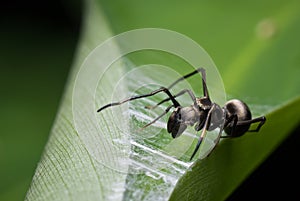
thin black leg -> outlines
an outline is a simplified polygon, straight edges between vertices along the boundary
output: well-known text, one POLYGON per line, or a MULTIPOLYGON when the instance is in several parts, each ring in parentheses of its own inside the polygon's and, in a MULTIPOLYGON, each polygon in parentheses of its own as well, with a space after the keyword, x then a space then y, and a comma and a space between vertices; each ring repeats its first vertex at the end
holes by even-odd
POLYGON ((260 117, 246 121, 239 121, 238 120, 237 125, 248 125, 250 124, 259 122, 259 124, 256 129, 246 131, 249 132, 258 132, 262 126, 265 122, 266 120, 265 116, 262 116, 260 117))
POLYGON ((201 72, 202 80, 203 91, 204 97, 205 97, 209 98, 209 94, 208 89, 206 83, 206 72, 204 68, 200 68, 199 71, 201 72))
POLYGON ((172 95, 168 89, 164 87, 162 87, 158 89, 151 92, 147 94, 135 96, 128 98, 122 101, 118 102, 111 103, 104 106, 97 110, 97 112, 99 112, 109 107, 120 105, 129 101, 135 100, 138 99, 147 97, 152 96, 158 93, 163 92, 167 94, 172 102, 175 108, 176 107, 180 106, 180 105, 172 95))
POLYGON ((169 89, 171 88, 179 82, 192 76, 196 74, 197 73, 201 72, 203 76, 203 71, 205 76, 205 69, 201 68, 199 68, 194 71, 190 73, 183 76, 172 83, 168 88, 169 89))
POLYGON ((206 83, 206 72, 204 68, 199 68, 194 71, 180 78, 171 84, 168 88, 169 89, 171 88, 179 82, 192 76, 195 74, 200 72, 202 77, 202 82, 204 97, 210 98, 209 97, 209 95, 206 83))
MULTIPOLYGON (((176 98, 186 93, 188 93, 193 101, 193 103, 196 103, 196 98, 192 91, 188 89, 185 89, 181 91, 177 94, 172 97, 176 98)), ((165 102, 169 101, 170 99, 171 98, 167 98, 161 101, 157 104, 153 106, 146 106, 146 108, 150 109, 154 109, 158 106, 165 102)))
POLYGON ((231 127, 231 131, 230 136, 233 136, 234 132, 235 134, 235 129, 238 123, 238 116, 236 115, 231 115, 233 116, 229 117, 227 121, 225 122, 224 127, 225 128, 227 127, 229 123, 233 122, 233 124, 234 125, 230 126, 231 127))
POLYGON ((215 108, 215 104, 213 104, 207 115, 207 116, 202 132, 198 140, 197 144, 193 153, 190 159, 191 161, 197 152, 206 134, 207 129, 208 129, 211 116, 212 112, 215 108))
POLYGON ((154 123, 159 119, 169 112, 169 110, 173 107, 175 106, 173 105, 169 105, 171 106, 167 107, 163 113, 157 117, 152 121, 141 128, 142 129, 143 129, 149 126, 154 123))
POLYGON ((221 125, 220 130, 217 137, 214 141, 214 146, 207 155, 207 157, 214 151, 220 140, 220 138, 223 138, 222 134, 224 127, 224 125, 221 125))
POLYGON ((250 125, 250 124, 259 122, 259 124, 256 129, 246 131, 249 132, 258 132, 264 123, 265 123, 266 119, 264 116, 249 120, 243 121, 238 121, 237 115, 233 115, 228 119, 224 125, 224 128, 228 126, 229 123, 233 121, 234 122, 232 126, 231 134, 229 135, 221 136, 221 138, 229 138, 233 137, 234 132, 234 128, 235 130, 236 126, 239 126, 250 125))

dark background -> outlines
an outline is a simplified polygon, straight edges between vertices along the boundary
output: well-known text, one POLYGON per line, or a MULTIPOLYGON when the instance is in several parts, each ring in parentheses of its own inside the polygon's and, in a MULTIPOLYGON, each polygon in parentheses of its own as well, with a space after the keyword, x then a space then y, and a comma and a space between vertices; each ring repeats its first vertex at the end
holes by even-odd
MULTIPOLYGON (((23 200, 48 137, 59 104, 70 67, 72 63, 80 32, 82 4, 80 1, 32 1, 10 1, 2 4, 0 8, 0 68, 0 158, 0 200, 23 200)), ((281 197, 286 198, 298 198, 297 185, 299 174, 299 158, 297 148, 300 142, 299 137, 300 128, 298 127, 282 145, 230 196, 229 200, 272 199, 281 197)))
POLYGON ((57 111, 69 70, 71 65, 78 40, 81 20, 81 7, 62 1, 14 1, 9 1, 1 2, 0 11, 0 97, 0 200, 23 200, 31 182, 32 177, 39 161, 46 142, 57 111))

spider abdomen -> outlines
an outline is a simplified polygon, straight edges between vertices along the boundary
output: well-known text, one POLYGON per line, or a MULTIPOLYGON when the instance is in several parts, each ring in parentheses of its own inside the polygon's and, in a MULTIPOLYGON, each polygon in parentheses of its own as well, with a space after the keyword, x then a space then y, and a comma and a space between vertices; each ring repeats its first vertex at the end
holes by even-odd
POLYGON ((237 137, 242 135, 246 132, 247 132, 250 126, 250 124, 241 124, 241 122, 249 120, 251 120, 252 116, 249 108, 246 103, 240 100, 234 99, 227 102, 224 107, 226 118, 227 119, 232 119, 237 118, 236 121, 237 123, 235 127, 234 125, 234 121, 235 120, 231 121, 227 126, 225 121, 225 127, 224 129, 227 134, 231 137, 237 137))

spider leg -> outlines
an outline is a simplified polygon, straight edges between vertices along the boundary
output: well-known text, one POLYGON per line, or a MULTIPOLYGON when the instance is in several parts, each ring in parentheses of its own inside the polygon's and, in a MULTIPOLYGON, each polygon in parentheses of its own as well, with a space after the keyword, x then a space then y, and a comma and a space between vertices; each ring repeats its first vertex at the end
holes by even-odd
MULTIPOLYGON (((224 125, 224 129, 225 128, 227 127, 229 123, 233 122, 233 123, 230 136, 229 137, 233 136, 233 134, 238 123, 238 117, 235 113, 235 115, 230 116, 226 121, 224 125)), ((225 138, 224 136, 223 138, 225 138)))
POLYGON ((130 97, 119 102, 115 102, 105 105, 96 111, 99 112, 109 107, 120 105, 127 102, 138 99, 147 97, 152 96, 158 93, 163 92, 167 94, 172 102, 175 108, 176 107, 180 106, 180 105, 172 95, 169 90, 168 88, 162 87, 158 89, 151 92, 147 94, 135 96, 130 97))
MULTIPOLYGON (((185 89, 181 91, 177 94, 172 97, 176 98, 187 93, 189 94, 194 103, 196 102, 196 98, 192 91, 188 89, 185 89)), ((163 103, 169 101, 170 99, 171 98, 167 98, 161 101, 157 104, 153 106, 144 106, 148 109, 154 109, 163 103)))
POLYGON ((224 126, 224 128, 231 122, 233 121, 232 129, 231 131, 231 135, 220 136, 222 137, 220 138, 230 138, 232 137, 232 133, 234 133, 234 128, 235 130, 236 126, 243 125, 250 125, 250 124, 259 122, 259 125, 255 128, 257 129, 251 130, 246 131, 249 132, 258 132, 264 123, 265 123, 266 119, 264 116, 259 117, 254 119, 242 121, 238 121, 238 119, 237 115, 233 115, 227 120, 224 126))
POLYGON ((239 121, 238 120, 237 125, 246 125, 259 122, 259 124, 256 129, 252 130, 248 130, 247 132, 258 132, 262 126, 265 122, 266 120, 265 116, 263 116, 253 119, 245 121, 239 121))
POLYGON ((197 152, 203 140, 206 135, 206 131, 208 130, 210 120, 212 112, 215 108, 215 104, 213 104, 207 115, 207 118, 206 118, 204 126, 201 134, 198 140, 197 144, 193 153, 190 159, 191 161, 197 152))
POLYGON ((181 77, 172 83, 168 88, 169 89, 170 89, 179 82, 192 76, 196 74, 197 73, 201 72, 202 75, 202 77, 204 72, 204 78, 205 76, 205 69, 203 68, 199 68, 197 69, 192 72, 181 77))
POLYGON ((223 138, 225 136, 222 136, 222 133, 224 129, 224 126, 222 126, 221 125, 220 130, 217 137, 214 141, 214 146, 213 147, 207 155, 207 157, 214 151, 220 140, 220 138, 223 138))
MULTIPOLYGON (((206 79, 206 72, 204 68, 199 68, 194 71, 186 75, 185 75, 178 79, 170 85, 167 89, 171 89, 174 86, 179 82, 192 76, 196 74, 197 73, 201 72, 202 79, 203 91, 205 97, 209 98, 208 89, 207 90, 206 79)), ((182 95, 186 93, 189 93, 194 103, 196 102, 196 99, 194 95, 191 91, 191 90, 186 89, 184 90, 183 90, 174 96, 173 96, 174 98, 182 95)), ((159 105, 165 102, 170 100, 170 98, 167 98, 158 103, 157 105, 153 106, 146 106, 146 108, 153 109, 157 107, 159 105)))
POLYGON ((201 68, 197 69, 201 72, 202 80, 203 91, 204 97, 205 97, 209 98, 209 94, 208 89, 206 83, 206 72, 204 68, 201 68))
POLYGON ((169 86, 168 89, 172 88, 175 85, 179 82, 192 76, 195 74, 200 72, 202 77, 202 83, 204 96, 209 98, 209 95, 206 83, 206 72, 204 68, 199 68, 194 71, 178 79, 169 86))
POLYGON ((166 108, 164 112, 149 123, 144 126, 138 130, 141 130, 149 126, 154 123, 159 119, 169 112, 169 111, 173 106, 174 108, 174 105, 170 105, 170 106, 166 108))

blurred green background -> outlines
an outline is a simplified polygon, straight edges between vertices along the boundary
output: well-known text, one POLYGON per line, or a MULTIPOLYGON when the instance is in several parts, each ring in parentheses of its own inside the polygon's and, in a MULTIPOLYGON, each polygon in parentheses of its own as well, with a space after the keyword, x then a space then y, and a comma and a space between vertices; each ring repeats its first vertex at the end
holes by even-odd
POLYGON ((23 200, 46 142, 57 111, 67 77, 69 69, 72 63, 74 53, 78 39, 81 16, 78 9, 70 7, 71 4, 64 3, 60 1, 45 1, 41 2, 35 1, 9 1, 1 5, 0 18, 0 41, 1 46, 0 51, 0 109, 0 200, 23 200))
MULTIPOLYGON (((41 155, 56 114, 76 48, 80 31, 82 2, 78 1, 46 1, 40 2, 32 0, 30 1, 5 3, 0 9, 0 41, 1 46, 0 51, 0 110, 0 200, 23 200, 41 155)), ((250 177, 230 198, 230 200, 242 200, 246 198, 261 196, 268 198, 276 197, 285 193, 297 195, 297 191, 291 186, 285 184, 299 176, 299 159, 296 148, 299 147, 299 127, 250 177)), ((226 52, 227 46, 217 50, 213 49, 218 41, 200 41, 218 65, 227 65, 226 56, 218 57, 219 52, 226 52)), ((136 19, 130 19, 130 12, 123 15, 127 17, 124 21, 132 21, 133 25, 123 24, 120 20, 118 25, 111 25, 117 31, 130 28, 139 28, 134 23, 136 19)), ((112 8, 105 0, 102 7, 109 18, 115 10, 111 10, 118 8, 122 11, 122 7, 126 6, 125 2, 112 8)), ((144 21, 147 26, 159 26, 163 21, 152 24, 147 21, 152 13, 144 13, 139 21, 144 21)), ((174 10, 166 11, 166 18, 161 20, 171 20, 168 13, 176 12, 180 13, 181 5, 174 10)), ((195 25, 177 21, 186 29, 191 29, 195 25)), ((184 9, 192 9, 191 14, 196 13, 196 9, 188 6, 184 9)), ((130 6, 142 6, 145 4, 136 2, 130 6)), ((218 31, 221 27, 216 27, 212 24, 212 30, 218 31)), ((163 28, 177 29, 171 26, 163 28)), ((215 9, 222 9, 221 5, 215 9)), ((237 48, 240 42, 236 41, 237 48)), ((224 36, 224 41, 229 36, 224 36)))

